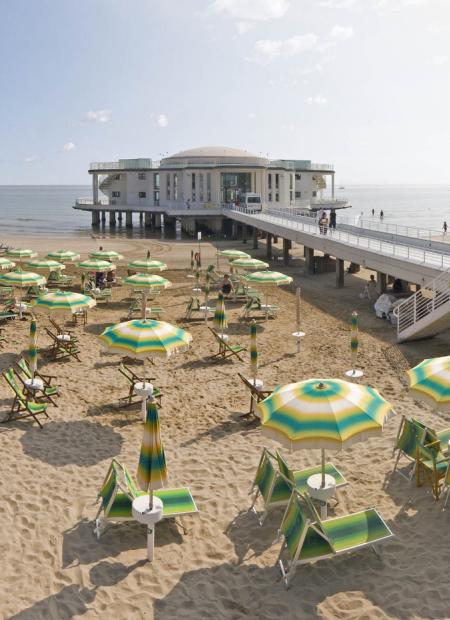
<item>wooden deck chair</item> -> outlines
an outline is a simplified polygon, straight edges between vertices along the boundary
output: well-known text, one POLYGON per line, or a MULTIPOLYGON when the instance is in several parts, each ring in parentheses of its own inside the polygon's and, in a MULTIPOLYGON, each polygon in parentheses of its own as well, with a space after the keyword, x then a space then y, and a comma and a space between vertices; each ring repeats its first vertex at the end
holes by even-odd
POLYGON ((417 444, 417 453, 416 476, 417 486, 421 486, 423 482, 422 474, 431 481, 433 497, 437 501, 441 494, 440 483, 441 479, 445 478, 448 469, 449 459, 445 457, 441 451, 439 441, 423 444, 417 444))
POLYGON ((375 545, 393 538, 393 533, 375 508, 365 510, 343 516, 321 520, 308 495, 293 492, 283 518, 280 528, 280 533, 283 538, 282 546, 276 564, 280 568, 285 586, 289 588, 297 566, 302 564, 309 563, 343 554, 360 550, 369 546, 379 558, 375 545), (286 552, 290 558, 285 565, 282 559, 286 552))
MULTIPOLYGON (((139 490, 134 480, 125 466, 115 459, 113 459, 108 470, 96 500, 101 502, 95 520, 94 532, 99 539, 108 521, 113 522, 128 521, 133 520, 132 511, 132 502, 136 497, 147 494, 139 490)), ((191 515, 198 513, 196 504, 188 487, 169 489, 162 488, 153 493, 163 502, 163 519, 191 515)))
POLYGON ((184 317, 187 320, 191 319, 194 312, 201 312, 200 309, 201 304, 199 299, 196 297, 190 297, 190 298, 187 303, 186 309, 184 317))
POLYGON ((50 272, 50 273, 47 279, 47 287, 54 287, 63 288, 71 286, 75 280, 74 276, 70 276, 63 274, 58 270, 50 272))
MULTIPOLYGON (((127 396, 120 400, 125 401, 126 405, 131 405, 136 401, 132 399, 140 399, 141 397, 137 396, 134 392, 135 384, 143 382, 143 378, 139 376, 130 368, 121 362, 118 368, 120 373, 128 381, 129 385, 129 391, 127 396)), ((161 407, 162 405, 161 401, 163 396, 162 391, 155 387, 152 396, 156 399, 158 406, 161 407)), ((146 381, 151 381, 155 379, 151 377, 146 377, 146 381)))
POLYGON ((0 301, 4 302, 9 300, 13 298, 14 294, 14 289, 13 287, 5 286, 0 286, 0 301))
POLYGON ((98 302, 108 302, 112 297, 112 290, 109 288, 100 289, 98 288, 92 288, 88 287, 85 291, 86 295, 88 295, 94 299, 98 302))
MULTIPOLYGON (((249 511, 254 512, 261 526, 262 525, 270 509, 279 506, 286 505, 289 501, 293 490, 302 493, 307 492, 307 481, 310 476, 321 472, 321 465, 297 471, 291 470, 278 450, 275 455, 264 447, 254 480, 248 494, 254 494, 249 511), (256 505, 259 498, 265 506, 260 518, 257 513, 256 505)), ((332 463, 325 463, 325 473, 333 476, 336 482, 336 488, 342 487, 348 484, 345 478, 332 463)))
POLYGON ((77 343, 73 342, 71 339, 65 340, 60 337, 52 332, 47 328, 45 328, 47 335, 51 338, 52 342, 50 350, 51 355, 55 359, 62 359, 68 357, 74 357, 78 362, 82 362, 81 361, 78 355, 80 351, 77 347, 77 343))
POLYGON ((230 344, 226 341, 216 332, 208 326, 208 328, 214 336, 218 343, 219 349, 218 353, 214 354, 211 358, 212 359, 218 358, 223 360, 235 356, 241 361, 243 361, 242 357, 238 354, 247 350, 247 349, 239 344, 233 345, 230 344))
MULTIPOLYGON (((51 384, 52 379, 57 378, 52 375, 42 374, 38 371, 35 371, 34 375, 43 381, 43 388, 42 393, 53 405, 57 407, 57 403, 53 399, 56 397, 60 396, 59 387, 51 384)), ((18 371, 18 377, 21 379, 22 383, 27 379, 32 379, 32 374, 27 361, 22 357, 16 364, 18 371)), ((24 385, 24 391, 27 393, 25 383, 24 385)))
POLYGON ((448 451, 448 445, 450 438, 450 428, 443 429, 439 431, 436 431, 432 428, 426 425, 417 419, 413 419, 416 424, 424 429, 426 432, 425 442, 439 441, 441 451, 445 453, 448 451))
POLYGON ((425 435, 425 431, 423 425, 418 425, 415 420, 406 418, 403 414, 401 419, 393 451, 393 456, 397 455, 392 473, 396 472, 407 480, 411 481, 413 477, 416 468, 417 448, 424 441, 425 435), (401 457, 407 458, 412 465, 409 475, 405 475, 398 467, 399 461, 401 457))
POLYGON ((249 417, 251 416, 256 418, 258 417, 255 413, 255 404, 257 404, 272 394, 273 390, 266 390, 260 389, 253 384, 251 380, 249 380, 240 373, 238 372, 239 377, 250 392, 250 408, 248 412, 241 415, 241 417, 249 417))
POLYGON ((56 322, 54 318, 50 317, 49 316, 49 321, 56 331, 57 335, 61 335, 68 334, 70 337, 71 341, 75 343, 78 342, 78 337, 76 336, 72 330, 67 330, 62 327, 61 326, 58 322, 56 322))
POLYGON ((27 396, 20 387, 20 383, 17 376, 12 368, 2 371, 3 376, 8 384, 14 392, 14 398, 11 409, 6 418, 3 422, 7 422, 24 419, 30 417, 31 417, 36 421, 40 428, 42 428, 42 424, 38 418, 39 415, 44 415, 48 418, 49 417, 47 412, 48 402, 43 402, 39 399, 35 397, 32 399, 27 396))
POLYGON ((210 263, 204 273, 208 273, 210 278, 210 284, 214 286, 222 282, 223 278, 223 274, 218 272, 215 265, 210 263))
POLYGON ((441 496, 442 498, 445 494, 445 499, 442 510, 443 509, 444 511, 447 505, 450 494, 450 462, 449 460, 449 464, 445 473, 445 475, 443 479, 443 484, 440 497, 441 496))

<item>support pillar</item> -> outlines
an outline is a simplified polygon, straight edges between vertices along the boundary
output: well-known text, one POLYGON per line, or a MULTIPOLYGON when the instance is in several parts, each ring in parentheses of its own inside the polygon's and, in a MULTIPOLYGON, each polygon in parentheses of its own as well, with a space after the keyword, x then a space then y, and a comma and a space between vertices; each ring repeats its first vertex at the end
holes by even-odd
POLYGON ((114 211, 110 211, 109 214, 109 225, 111 226, 115 226, 116 224, 116 212, 114 211))
POLYGON ((242 241, 245 245, 247 242, 247 240, 248 228, 246 224, 243 224, 242 227, 242 241))
POLYGON ((101 220, 103 224, 106 220, 106 213, 105 211, 101 211, 101 220))
POLYGON ((288 239, 284 239, 283 237, 283 262, 286 267, 287 265, 288 267, 290 255, 289 257, 289 251, 291 248, 291 241, 288 239))
POLYGON ((267 233, 266 246, 266 255, 268 260, 271 260, 272 256, 272 235, 271 233, 267 233))
POLYGON ((383 294, 386 290, 387 280, 387 276, 386 274, 381 272, 377 272, 377 291, 379 294, 383 294))
POLYGON ((336 258, 336 288, 343 288, 344 286, 344 260, 342 259, 336 258))
POLYGON ((131 228, 133 227, 132 212, 130 211, 126 211, 126 226, 127 228, 131 228))
POLYGON ((304 248, 305 258, 306 270, 309 275, 313 275, 314 273, 314 248, 310 248, 305 246, 304 248))
POLYGON ((148 212, 145 212, 144 220, 144 224, 146 228, 151 228, 152 224, 152 220, 151 216, 152 214, 148 212))
POLYGON ((156 213, 154 217, 155 227, 157 228, 161 228, 161 215, 160 213, 156 213))
POLYGON ((335 197, 335 173, 333 172, 331 176, 331 196, 333 200, 335 197))
POLYGON ((123 216, 121 211, 119 211, 118 214, 118 220, 121 224, 122 221, 122 218, 123 216))
POLYGON ((143 222, 144 215, 143 212, 140 212, 139 215, 139 219, 141 225, 143 222))
POLYGON ((93 211, 92 212, 92 226, 99 226, 100 220, 100 216, 99 211, 95 210, 93 211))
POLYGON ((253 229, 253 249, 258 249, 258 230, 255 226, 253 229))
POLYGON ((92 179, 93 203, 98 205, 98 193, 99 187, 98 178, 98 174, 93 172, 92 179))

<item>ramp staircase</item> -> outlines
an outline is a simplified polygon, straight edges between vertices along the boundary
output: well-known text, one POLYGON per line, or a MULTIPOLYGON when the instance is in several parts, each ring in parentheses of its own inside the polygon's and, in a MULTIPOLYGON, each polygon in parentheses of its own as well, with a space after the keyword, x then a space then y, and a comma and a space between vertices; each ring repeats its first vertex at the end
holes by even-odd
POLYGON ((110 174, 108 175, 107 175, 100 181, 99 188, 102 192, 106 193, 105 190, 108 190, 111 186, 114 180, 116 180, 118 175, 116 174, 110 174))
POLYGON ((397 338, 398 342, 417 340, 434 336, 444 331, 450 327, 450 269, 441 274, 403 302, 394 309, 394 314, 397 318, 397 338))

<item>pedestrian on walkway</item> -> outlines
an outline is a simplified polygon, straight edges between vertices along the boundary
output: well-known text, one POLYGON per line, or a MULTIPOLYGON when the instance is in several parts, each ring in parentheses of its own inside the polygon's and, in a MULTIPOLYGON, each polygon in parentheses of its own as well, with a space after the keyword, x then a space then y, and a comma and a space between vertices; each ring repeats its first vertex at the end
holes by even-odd
POLYGON ((331 209, 329 219, 329 228, 332 229, 336 229, 336 213, 335 209, 331 209))
POLYGON ((442 229, 443 227, 443 231, 444 237, 447 233, 448 226, 446 221, 444 221, 443 225, 442 229))
POLYGON ((382 209, 380 212, 380 218, 382 221, 384 217, 384 213, 382 209))
POLYGON ((375 210, 376 209, 372 208, 372 216, 376 215, 375 214, 375 210))

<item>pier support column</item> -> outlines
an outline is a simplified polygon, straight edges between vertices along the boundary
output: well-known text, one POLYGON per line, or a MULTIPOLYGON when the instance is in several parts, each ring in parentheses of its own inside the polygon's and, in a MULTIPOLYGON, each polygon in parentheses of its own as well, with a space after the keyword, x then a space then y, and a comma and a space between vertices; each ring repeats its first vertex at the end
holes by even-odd
POLYGON ((283 262, 286 267, 289 263, 289 259, 290 257, 289 255, 289 251, 291 248, 291 241, 288 239, 283 239, 283 262))
POLYGON ((242 241, 245 245, 247 242, 247 240, 248 228, 246 224, 243 224, 242 227, 242 241))
POLYGON ((152 214, 148 212, 145 212, 144 220, 144 224, 146 228, 151 228, 152 224, 152 214))
POLYGON ((122 213, 120 210, 118 213, 118 220, 121 224, 122 220, 122 213))
POLYGON ((343 288, 344 286, 344 260, 342 259, 336 258, 336 288, 343 288))
POLYGON ((379 294, 383 294, 386 290, 387 280, 387 276, 386 274, 381 272, 377 272, 377 291, 379 294))
POLYGON ((314 273, 314 248, 310 248, 305 246, 304 249, 305 258, 306 270, 309 275, 313 275, 314 273))
POLYGON ((266 246, 266 255, 268 260, 271 260, 272 256, 272 235, 271 233, 267 233, 266 246))
POLYGON ((110 211, 109 214, 109 225, 111 226, 115 226, 116 224, 116 212, 114 211, 110 211))
POLYGON ((126 214, 126 227, 128 228, 132 228, 133 226, 132 212, 131 211, 127 211, 126 214))
POLYGON ((103 224, 106 220, 106 213, 105 211, 101 211, 101 220, 103 224))
POLYGON ((154 220, 156 229, 157 228, 161 228, 161 215, 160 213, 157 213, 156 212, 154 220))
POLYGON ((255 226, 253 229, 253 249, 258 249, 258 230, 255 226))
POLYGON ((139 219, 141 225, 143 222, 144 216, 143 212, 140 212, 139 215, 139 219))
POLYGON ((98 174, 93 172, 92 179, 93 203, 98 205, 98 191, 99 187, 98 178, 98 174))
POLYGON ((92 216, 92 226, 99 226, 100 220, 100 216, 99 211, 94 210, 91 214, 92 216))

